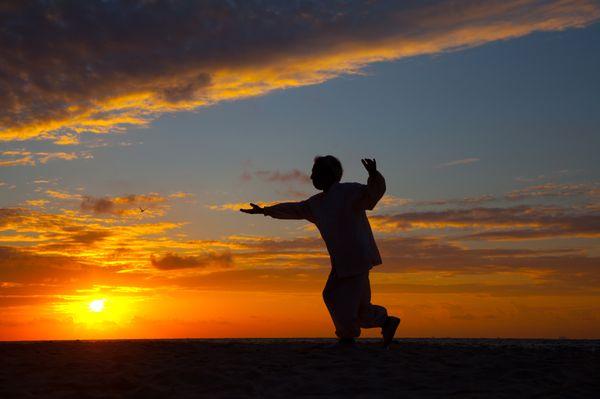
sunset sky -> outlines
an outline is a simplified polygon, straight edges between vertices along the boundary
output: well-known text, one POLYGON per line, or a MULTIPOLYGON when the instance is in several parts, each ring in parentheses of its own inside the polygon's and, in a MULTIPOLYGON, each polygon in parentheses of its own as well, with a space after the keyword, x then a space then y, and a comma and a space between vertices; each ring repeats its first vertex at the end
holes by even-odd
MULTIPOLYGON (((250 202, 298 201, 316 193, 308 178, 315 155, 335 154, 345 167, 343 181, 367 182, 360 158, 374 158, 387 182, 387 194, 369 216, 384 261, 371 272, 373 299, 404 319, 397 335, 407 337, 539 337, 600 338, 600 2, 593 0, 345 1, 146 1, 121 3, 117 1, 7 1, 0 8, 0 340, 193 337, 333 337, 334 328, 320 295, 329 271, 329 257, 317 230, 307 221, 284 221, 238 212, 250 202)), ((379 329, 363 330, 363 336, 378 337, 379 329)))

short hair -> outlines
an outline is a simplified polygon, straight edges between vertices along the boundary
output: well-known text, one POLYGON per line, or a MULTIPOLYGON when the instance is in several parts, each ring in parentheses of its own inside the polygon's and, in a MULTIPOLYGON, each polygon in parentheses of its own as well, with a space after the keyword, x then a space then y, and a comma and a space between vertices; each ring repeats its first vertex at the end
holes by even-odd
POLYGON ((314 161, 315 165, 319 164, 318 165, 323 167, 329 171, 338 183, 341 179, 343 174, 343 170, 341 162, 335 157, 331 155, 327 155, 325 156, 315 156, 314 161))

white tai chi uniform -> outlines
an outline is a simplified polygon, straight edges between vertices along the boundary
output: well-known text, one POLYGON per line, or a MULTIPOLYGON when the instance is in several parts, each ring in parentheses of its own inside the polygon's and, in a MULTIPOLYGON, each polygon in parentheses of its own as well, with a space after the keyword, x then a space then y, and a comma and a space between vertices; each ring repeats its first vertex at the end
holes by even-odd
POLYGON ((358 183, 334 183, 327 192, 321 192, 303 201, 282 203, 264 208, 264 215, 280 219, 307 219, 315 224, 326 244, 330 256, 332 269, 323 292, 323 297, 336 328, 336 335, 341 338, 359 337, 361 328, 381 327, 388 316, 385 308, 370 303, 371 296, 369 278, 369 269, 382 263, 365 210, 372 210, 383 195, 386 189, 384 177, 377 171, 370 174, 366 185, 358 183))

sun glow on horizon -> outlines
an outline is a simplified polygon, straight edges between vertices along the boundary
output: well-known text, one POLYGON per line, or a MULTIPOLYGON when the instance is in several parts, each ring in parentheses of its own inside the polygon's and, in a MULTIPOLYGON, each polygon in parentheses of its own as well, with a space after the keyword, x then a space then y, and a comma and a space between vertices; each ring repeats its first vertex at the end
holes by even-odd
POLYGON ((70 297, 65 297, 64 300, 54 305, 54 312, 59 317, 65 316, 72 326, 81 334, 88 336, 90 334, 109 334, 130 327, 133 320, 138 313, 138 304, 142 299, 138 297, 133 297, 125 295, 107 296, 101 296, 96 293, 96 295, 90 296, 86 295, 70 297))

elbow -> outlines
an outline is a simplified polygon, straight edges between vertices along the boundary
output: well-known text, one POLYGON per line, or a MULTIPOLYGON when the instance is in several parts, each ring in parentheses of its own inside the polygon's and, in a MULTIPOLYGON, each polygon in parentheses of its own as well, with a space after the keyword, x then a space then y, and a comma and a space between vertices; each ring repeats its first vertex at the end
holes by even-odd
POLYGON ((386 189, 386 183, 385 179, 381 173, 377 171, 377 173, 373 175, 373 182, 377 192, 381 196, 385 193, 386 189))
POLYGON ((386 189, 387 189, 385 180, 384 180, 382 176, 378 189, 378 200, 382 198, 386 191, 386 189))

